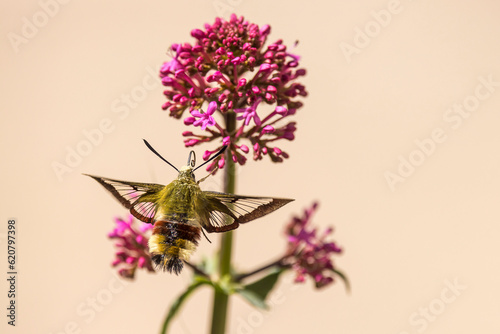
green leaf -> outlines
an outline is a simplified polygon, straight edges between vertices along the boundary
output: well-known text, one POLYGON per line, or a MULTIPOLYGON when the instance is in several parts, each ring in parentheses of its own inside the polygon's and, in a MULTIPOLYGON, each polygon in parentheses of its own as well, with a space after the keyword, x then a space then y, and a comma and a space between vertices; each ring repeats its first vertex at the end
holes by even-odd
POLYGON ((336 269, 332 269, 332 273, 333 272, 340 277, 343 281, 346 287, 347 292, 350 292, 351 290, 350 282, 349 281, 346 275, 342 272, 336 269))
POLYGON ((167 330, 170 323, 179 310, 182 304, 192 292, 202 285, 214 285, 211 281, 203 277, 199 276, 195 276, 195 280, 187 289, 187 290, 178 297, 171 306, 167 316, 163 324, 161 332, 163 334, 167 333, 167 330))
POLYGON ((268 309, 268 305, 265 303, 265 299, 264 299, 260 296, 252 291, 243 289, 242 289, 235 291, 239 294, 252 305, 258 308, 264 309, 268 309))
POLYGON ((250 284, 244 286, 240 289, 236 290, 241 296, 253 305, 259 308, 264 309, 269 309, 265 301, 269 293, 273 288, 278 280, 279 276, 284 270, 280 268, 276 269, 266 276, 257 281, 250 284))

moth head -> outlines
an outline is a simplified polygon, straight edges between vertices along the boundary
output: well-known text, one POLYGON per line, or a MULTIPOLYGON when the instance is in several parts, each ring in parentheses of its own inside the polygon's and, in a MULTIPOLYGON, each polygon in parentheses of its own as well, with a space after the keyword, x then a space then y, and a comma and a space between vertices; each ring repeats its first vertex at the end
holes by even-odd
POLYGON ((195 180, 195 176, 193 172, 193 168, 190 166, 184 166, 179 169, 178 179, 181 180, 195 180))

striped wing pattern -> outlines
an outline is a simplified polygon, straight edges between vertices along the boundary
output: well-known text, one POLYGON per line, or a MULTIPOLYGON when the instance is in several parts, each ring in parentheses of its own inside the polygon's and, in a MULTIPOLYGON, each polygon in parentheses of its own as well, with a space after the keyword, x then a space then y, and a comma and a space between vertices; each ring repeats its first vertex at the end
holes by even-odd
POLYGON ((265 197, 258 197, 244 196, 215 192, 205 191, 203 192, 209 203, 208 208, 210 208, 208 215, 208 219, 202 219, 202 226, 209 232, 223 232, 235 229, 241 224, 248 222, 266 215, 278 209, 293 200, 289 199, 265 197))
POLYGON ((142 183, 123 181, 96 176, 85 174, 83 174, 91 177, 108 190, 125 207, 130 210, 131 214, 138 219, 147 223, 152 223, 158 206, 157 204, 158 194, 165 186, 157 184, 147 183, 142 183))

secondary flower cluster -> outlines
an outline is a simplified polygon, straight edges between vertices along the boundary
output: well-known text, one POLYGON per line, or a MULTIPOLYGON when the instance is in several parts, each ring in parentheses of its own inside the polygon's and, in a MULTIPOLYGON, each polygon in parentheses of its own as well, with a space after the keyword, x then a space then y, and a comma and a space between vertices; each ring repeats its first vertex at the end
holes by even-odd
MULTIPOLYGON (((280 162, 289 156, 273 143, 279 139, 293 140, 296 127, 294 121, 279 126, 278 122, 295 114, 302 104, 297 98, 307 96, 305 87, 297 82, 297 78, 306 74, 305 69, 299 69, 299 56, 290 53, 281 39, 265 46, 267 38, 271 30, 269 25, 259 26, 233 14, 228 22, 218 17, 212 25, 206 24, 203 30, 195 29, 191 31, 191 36, 195 38, 194 44, 173 44, 170 48, 173 54, 171 60, 163 64, 160 71, 163 85, 167 87, 164 93, 168 100, 163 106, 174 118, 182 118, 187 110, 188 116, 184 118, 184 123, 189 126, 199 127, 205 132, 198 134, 188 131, 183 132, 185 146, 189 146, 220 139, 218 147, 205 152, 203 158, 206 160, 224 145, 228 145, 231 158, 235 162, 244 164, 249 150, 253 149, 253 159, 260 160, 266 154, 275 162, 280 162), (236 117, 236 127, 228 130, 228 120, 232 117, 236 117), (249 139, 249 146, 238 142, 243 138, 249 139)), ((225 166, 224 155, 209 164, 207 170, 213 170, 217 163, 220 169, 225 166)))
POLYGON ((120 218, 115 218, 116 226, 112 232, 107 235, 111 239, 119 239, 115 246, 117 249, 116 258, 112 263, 113 267, 119 266, 120 268, 118 272, 120 276, 133 279, 137 268, 142 268, 154 273, 154 271, 149 253, 148 243, 149 233, 152 229, 152 224, 141 223, 137 230, 135 226, 136 221, 132 215, 128 215, 128 220, 124 220, 120 218))
MULTIPOLYGON (((333 275, 336 271, 333 264, 333 255, 341 253, 342 249, 334 242, 326 240, 333 231, 330 227, 319 235, 317 229, 311 226, 311 218, 318 206, 315 202, 311 207, 305 210, 303 217, 293 217, 291 222, 286 227, 286 233, 288 248, 284 260, 296 274, 295 282, 304 282, 307 275, 314 280, 317 289, 323 287, 333 282, 333 275)), ((118 272, 120 276, 131 279, 135 277, 136 268, 139 268, 154 272, 148 246, 148 239, 151 235, 152 225, 139 222, 130 214, 127 219, 115 218, 116 227, 107 235, 111 239, 119 239, 115 245, 117 249, 112 266, 119 268, 118 272)))
POLYGON ((334 242, 325 240, 333 231, 330 227, 319 235, 317 229, 311 227, 310 222, 312 215, 318 207, 318 203, 314 203, 311 207, 305 210, 303 217, 294 217, 286 228, 286 234, 288 237, 288 254, 292 254, 292 268, 296 273, 296 282, 304 282, 307 275, 313 279, 317 288, 323 287, 333 282, 334 267, 332 258, 334 254, 342 253, 342 249, 334 242))

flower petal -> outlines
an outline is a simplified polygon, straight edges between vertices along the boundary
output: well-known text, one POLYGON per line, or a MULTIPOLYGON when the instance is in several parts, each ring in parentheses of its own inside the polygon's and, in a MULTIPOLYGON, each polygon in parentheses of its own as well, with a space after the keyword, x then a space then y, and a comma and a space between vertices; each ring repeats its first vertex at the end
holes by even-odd
POLYGON ((217 109, 217 103, 215 101, 211 101, 209 104, 209 105, 207 109, 207 113, 208 115, 212 115, 217 109))

